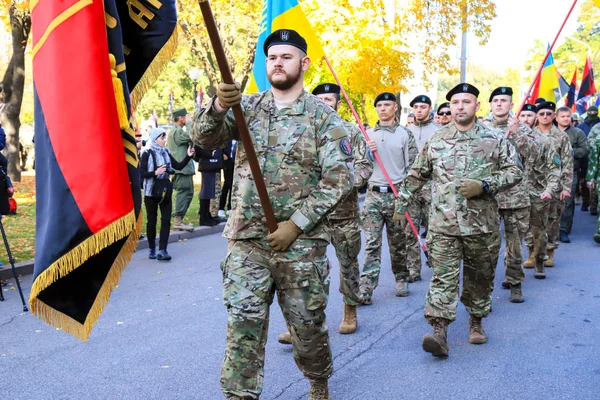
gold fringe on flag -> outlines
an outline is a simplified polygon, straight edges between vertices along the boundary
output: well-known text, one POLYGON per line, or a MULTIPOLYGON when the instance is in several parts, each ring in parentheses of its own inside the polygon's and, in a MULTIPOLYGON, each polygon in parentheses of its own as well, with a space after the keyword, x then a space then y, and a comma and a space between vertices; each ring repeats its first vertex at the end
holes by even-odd
POLYGON ((114 55, 109 53, 109 59, 114 92, 116 103, 116 107, 118 114, 119 124, 121 130, 127 129, 129 125, 127 105, 125 101, 123 85, 117 73, 116 68, 116 59, 114 55))
POLYGON ((178 35, 179 25, 177 24, 171 36, 157 54, 145 72, 131 92, 131 101, 133 109, 137 107, 145 94, 152 86, 163 70, 165 66, 171 59, 177 48, 178 42, 178 35))
POLYGON ((98 319, 109 299, 112 291, 116 286, 125 268, 130 261, 133 254, 137 247, 143 221, 142 215, 136 220, 135 211, 133 210, 126 215, 101 230, 81 243, 56 261, 36 278, 32 286, 29 303, 33 314, 42 319, 47 323, 72 335, 83 341, 87 341, 92 328, 98 319), (105 248, 128 235, 130 235, 112 265, 83 324, 49 306, 37 298, 41 292, 58 280, 72 272, 91 257, 98 254, 105 248))

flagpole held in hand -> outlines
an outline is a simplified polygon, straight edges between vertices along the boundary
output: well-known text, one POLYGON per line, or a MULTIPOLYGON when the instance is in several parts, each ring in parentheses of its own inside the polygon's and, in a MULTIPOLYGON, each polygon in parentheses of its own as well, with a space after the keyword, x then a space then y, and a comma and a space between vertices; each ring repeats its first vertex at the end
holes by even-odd
MULTIPOLYGON (((277 230, 277 223, 272 206, 270 202, 266 186, 258 161, 240 103, 232 108, 238 130, 247 156, 251 171, 265 216, 268 229, 272 233, 277 230)), ((199 4, 218 65, 224 83, 233 84, 234 82, 222 44, 216 22, 208 0, 199 0, 199 4)))
MULTIPOLYGON (((361 121, 347 94, 327 56, 323 56, 323 57, 336 81, 357 123, 359 128, 367 141, 371 141, 361 121)), ((373 154, 397 200, 398 197, 398 192, 382 162, 376 150, 373 154)), ((408 212, 406 212, 405 215, 427 259, 429 258, 429 254, 424 243, 420 239, 419 234, 408 212)), ((396 208, 394 204, 394 209, 396 208)))

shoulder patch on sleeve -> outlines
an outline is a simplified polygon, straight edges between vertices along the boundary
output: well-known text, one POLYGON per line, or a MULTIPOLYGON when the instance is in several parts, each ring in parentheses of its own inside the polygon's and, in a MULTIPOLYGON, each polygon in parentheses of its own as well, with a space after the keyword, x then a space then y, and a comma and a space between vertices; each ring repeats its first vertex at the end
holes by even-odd
POLYGON ((328 132, 330 133, 329 134, 334 141, 348 136, 346 130, 340 127, 337 127, 328 132))
POLYGON ((352 154, 352 146, 350 142, 347 138, 342 138, 339 143, 340 150, 346 155, 349 156, 353 155, 352 154))
POLYGON ((369 159, 370 159, 372 163, 373 162, 375 161, 374 153, 372 152, 370 148, 368 148, 368 153, 369 159))
POLYGON ((555 164, 560 167, 561 165, 561 160, 558 154, 555 154, 553 159, 555 164))

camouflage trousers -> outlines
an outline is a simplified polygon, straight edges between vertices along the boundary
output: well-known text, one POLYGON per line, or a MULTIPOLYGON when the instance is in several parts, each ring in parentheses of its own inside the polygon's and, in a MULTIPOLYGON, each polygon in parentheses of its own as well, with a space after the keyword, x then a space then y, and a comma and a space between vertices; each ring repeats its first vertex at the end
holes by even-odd
POLYGON ((504 220, 504 237, 506 245, 505 248, 504 260, 506 281, 513 285, 521 283, 524 278, 524 272, 522 267, 523 261, 522 242, 529 225, 530 211, 530 207, 524 207, 513 209, 499 209, 500 218, 504 220))
POLYGON ((558 199, 553 198, 550 202, 550 206, 548 220, 548 238, 547 249, 550 250, 557 249, 559 246, 558 241, 560 230, 560 222, 563 211, 565 207, 565 202, 558 199))
MULTIPOLYGON (((431 206, 432 195, 431 194, 432 190, 431 181, 428 181, 416 194, 416 198, 419 206, 420 224, 422 226, 426 229, 428 229, 428 218, 431 206)), ((412 218, 412 212, 411 215, 412 218)))
POLYGON ((460 300, 471 315, 478 317, 485 317, 489 314, 491 307, 494 276, 501 243, 499 232, 467 236, 451 236, 429 230, 428 234, 427 245, 430 255, 429 261, 433 268, 433 273, 426 299, 424 317, 431 323, 437 319, 442 318, 451 322, 455 320, 458 302, 460 267, 461 260, 463 260, 463 288, 460 300))
POLYGON ((215 189, 215 197, 211 199, 210 200, 210 213, 213 217, 217 217, 219 209, 220 195, 221 197, 222 187, 222 174, 220 169, 219 172, 216 172, 215 189))
POLYGON ((278 301, 292 339, 293 356, 298 367, 306 377, 316 379, 328 377, 332 372, 332 359, 325 314, 329 283, 329 264, 326 256, 327 240, 297 239, 286 252, 274 252, 264 240, 233 240, 229 242, 228 255, 221 265, 223 273, 223 301, 228 311, 227 344, 221 374, 221 388, 226 397, 236 396, 246 399, 258 399, 262 391, 264 373, 265 351, 269 321, 269 311, 276 289, 278 301))
POLYGON ((370 298, 378 283, 381 266, 381 258, 383 230, 385 225, 390 254, 392 271, 397 281, 407 281, 409 273, 407 266, 407 244, 405 228, 393 222, 394 208, 394 193, 380 193, 368 190, 365 199, 361 220, 366 239, 366 243, 362 274, 360 278, 361 294, 366 299, 370 298))
POLYGON ((360 287, 360 269, 358 261, 361 245, 361 238, 358 218, 352 218, 348 219, 327 219, 326 228, 331 238, 331 242, 334 247, 339 264, 340 274, 340 283, 339 290, 343 297, 344 303, 350 305, 357 305, 361 302, 360 287))
POLYGON ((548 220, 550 211, 551 201, 544 201, 532 198, 531 200, 529 226, 528 230, 525 237, 525 241, 530 251, 533 251, 537 264, 543 264, 545 258, 548 241, 548 228, 549 224, 548 220))

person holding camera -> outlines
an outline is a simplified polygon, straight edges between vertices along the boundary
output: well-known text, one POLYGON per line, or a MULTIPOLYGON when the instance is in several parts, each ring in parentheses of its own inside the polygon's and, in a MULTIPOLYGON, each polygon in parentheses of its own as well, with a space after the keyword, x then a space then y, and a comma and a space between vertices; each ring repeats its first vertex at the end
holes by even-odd
POLYGON ((214 150, 206 150, 195 145, 195 159, 198 163, 198 170, 201 174, 202 182, 200 192, 198 196, 200 205, 199 212, 199 222, 200 226, 214 226, 219 224, 220 220, 211 213, 210 200, 217 198, 217 179, 220 179, 223 166, 223 149, 219 148, 214 150))
POLYGON ((172 208, 172 199, 173 185, 169 178, 175 171, 185 168, 195 153, 193 147, 189 147, 185 158, 181 161, 176 161, 165 146, 167 141, 165 129, 159 128, 153 128, 149 134, 151 145, 142 155, 140 168, 144 191, 144 200, 147 216, 147 237, 150 250, 149 258, 167 261, 172 259, 167 250, 167 246, 169 237, 172 208), (159 207, 161 214, 161 225, 159 241, 159 251, 157 255, 155 247, 157 216, 159 207))

